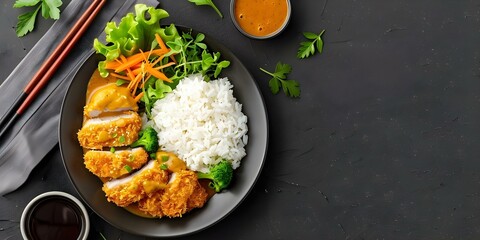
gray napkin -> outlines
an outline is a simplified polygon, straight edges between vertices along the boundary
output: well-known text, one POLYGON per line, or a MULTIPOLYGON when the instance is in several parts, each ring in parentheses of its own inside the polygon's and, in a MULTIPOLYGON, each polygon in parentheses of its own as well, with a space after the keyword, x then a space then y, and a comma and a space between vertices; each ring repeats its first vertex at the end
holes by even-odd
MULTIPOLYGON (((93 22, 43 90, 10 130, 2 139, 0 143, 0 195, 4 195, 16 189, 23 184, 32 170, 58 142, 58 125, 61 106, 66 90, 74 76, 80 67, 92 53, 93 40, 97 37, 102 38, 104 27, 107 22, 112 20, 117 22, 128 12, 132 12, 135 3, 144 3, 150 6, 157 6, 158 2, 154 0, 126 0, 124 1, 108 1, 104 6, 93 22)), ((80 16, 90 5, 91 0, 72 0, 61 14, 61 18, 55 22, 47 32, 37 43, 7 78, 0 87, 0 95, 2 99, 0 106, 0 116, 4 115, 6 111, 42 64, 58 44, 80 16)))

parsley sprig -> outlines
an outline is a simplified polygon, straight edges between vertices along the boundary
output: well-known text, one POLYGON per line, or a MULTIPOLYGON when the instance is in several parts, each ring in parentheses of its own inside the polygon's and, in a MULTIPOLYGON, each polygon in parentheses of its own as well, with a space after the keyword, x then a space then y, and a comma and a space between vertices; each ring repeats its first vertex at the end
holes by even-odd
POLYGON ((280 62, 278 62, 275 69, 274 74, 262 68, 260 70, 273 77, 269 81, 269 85, 270 89, 273 94, 277 94, 281 87, 286 95, 293 98, 300 96, 300 86, 298 82, 294 80, 287 80, 288 74, 292 71, 292 67, 288 64, 284 64, 280 62))
POLYGON ((221 12, 216 6, 213 2, 212 0, 189 0, 189 2, 196 4, 198 6, 204 5, 212 7, 217 13, 221 18, 223 18, 223 14, 221 12))
POLYGON ((312 41, 309 41, 301 42, 297 54, 297 58, 302 59, 307 58, 313 55, 317 51, 318 53, 322 53, 323 49, 323 43, 322 36, 326 30, 322 30, 320 34, 316 34, 311 32, 305 32, 303 33, 304 37, 312 41))
POLYGON ((60 15, 60 10, 59 8, 62 4, 62 0, 16 0, 13 6, 14 8, 31 7, 36 7, 31 11, 27 12, 18 16, 18 20, 16 28, 16 33, 18 37, 24 36, 30 32, 34 29, 36 17, 40 9, 41 9, 42 16, 46 19, 50 18, 55 20, 59 19, 60 15))

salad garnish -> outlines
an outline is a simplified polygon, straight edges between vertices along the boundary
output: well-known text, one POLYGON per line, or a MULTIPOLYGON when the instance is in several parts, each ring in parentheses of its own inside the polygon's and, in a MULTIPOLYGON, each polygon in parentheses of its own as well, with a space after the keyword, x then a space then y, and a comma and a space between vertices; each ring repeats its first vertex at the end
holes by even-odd
POLYGON ((147 116, 151 119, 151 108, 156 101, 163 98, 165 94, 172 91, 181 79, 191 74, 199 73, 203 75, 206 81, 218 77, 223 69, 229 66, 230 62, 226 60, 221 60, 221 54, 210 50, 204 42, 205 34, 199 33, 194 35, 191 30, 187 32, 179 32, 175 25, 162 26, 160 21, 170 15, 165 10, 152 7, 142 4, 136 4, 134 13, 129 13, 123 17, 118 25, 114 22, 108 22, 105 29, 106 37, 106 44, 97 39, 94 40, 94 48, 96 52, 104 56, 105 60, 99 62, 98 69, 102 77, 106 77, 110 74, 118 79, 116 84, 120 86, 126 84, 135 100, 144 104, 147 116))

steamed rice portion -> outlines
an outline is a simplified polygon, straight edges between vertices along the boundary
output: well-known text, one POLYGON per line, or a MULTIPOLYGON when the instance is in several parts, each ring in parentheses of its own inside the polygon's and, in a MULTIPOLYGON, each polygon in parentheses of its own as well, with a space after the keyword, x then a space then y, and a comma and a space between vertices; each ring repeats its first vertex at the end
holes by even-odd
POLYGON ((246 154, 245 149, 248 139, 247 117, 242 112, 242 106, 233 96, 233 85, 225 78, 204 82, 202 75, 192 75, 180 81, 176 88, 163 99, 156 102, 152 110, 154 126, 158 132, 160 149, 173 152, 186 162, 188 168, 195 171, 208 172, 210 165, 215 164, 224 159, 231 161, 234 169, 238 168, 241 160, 246 154))

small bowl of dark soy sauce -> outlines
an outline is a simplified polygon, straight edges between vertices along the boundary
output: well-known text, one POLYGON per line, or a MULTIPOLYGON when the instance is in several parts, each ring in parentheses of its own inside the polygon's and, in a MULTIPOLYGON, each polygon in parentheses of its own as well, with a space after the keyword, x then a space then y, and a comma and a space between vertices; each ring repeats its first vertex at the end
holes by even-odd
POLYGON ((54 240, 58 239, 65 240, 86 240, 90 229, 90 223, 87 211, 81 202, 73 196, 63 192, 53 191, 44 193, 31 200, 22 213, 20 226, 22 235, 24 239, 35 240, 54 240))

